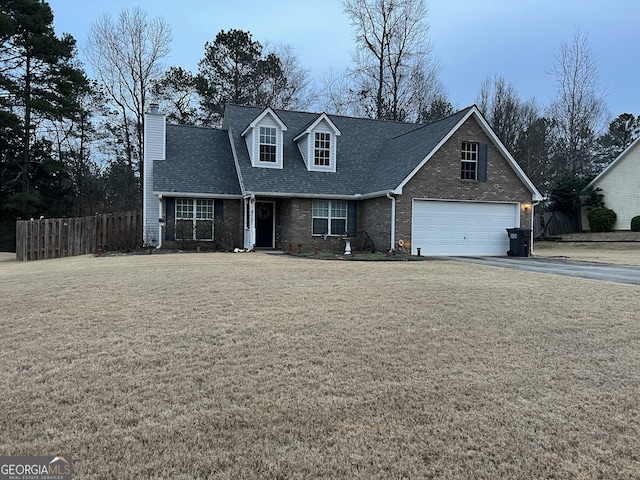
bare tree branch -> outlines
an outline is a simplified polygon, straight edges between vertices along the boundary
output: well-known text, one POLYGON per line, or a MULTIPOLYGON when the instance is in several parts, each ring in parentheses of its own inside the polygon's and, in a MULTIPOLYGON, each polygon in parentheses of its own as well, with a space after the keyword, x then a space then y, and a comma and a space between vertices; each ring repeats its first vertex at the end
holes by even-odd
POLYGON ((162 60, 170 54, 171 35, 170 28, 162 18, 149 19, 147 13, 138 7, 128 10, 122 10, 115 20, 107 13, 91 25, 85 53, 88 62, 92 65, 98 80, 119 112, 121 124, 127 146, 127 161, 132 168, 137 167, 141 176, 143 171, 143 148, 144 116, 153 82, 163 74, 162 60))

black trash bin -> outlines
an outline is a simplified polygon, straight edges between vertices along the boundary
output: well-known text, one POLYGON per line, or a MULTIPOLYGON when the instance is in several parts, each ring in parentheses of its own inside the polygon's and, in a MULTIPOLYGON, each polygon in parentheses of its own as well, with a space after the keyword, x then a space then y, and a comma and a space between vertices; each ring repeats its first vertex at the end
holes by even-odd
POLYGON ((531 229, 517 228, 506 228, 510 242, 510 249, 507 253, 508 256, 525 257, 529 257, 529 245, 531 233, 531 229))

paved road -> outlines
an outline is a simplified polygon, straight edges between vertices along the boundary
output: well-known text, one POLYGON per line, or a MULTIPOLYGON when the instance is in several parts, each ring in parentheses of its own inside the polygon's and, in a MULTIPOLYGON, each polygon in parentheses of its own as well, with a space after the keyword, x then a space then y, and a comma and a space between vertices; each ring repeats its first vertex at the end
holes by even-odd
POLYGON ((572 261, 557 259, 526 257, 449 257, 454 260, 497 267, 517 269, 536 272, 586 278, 605 281, 629 284, 640 285, 640 267, 572 261))

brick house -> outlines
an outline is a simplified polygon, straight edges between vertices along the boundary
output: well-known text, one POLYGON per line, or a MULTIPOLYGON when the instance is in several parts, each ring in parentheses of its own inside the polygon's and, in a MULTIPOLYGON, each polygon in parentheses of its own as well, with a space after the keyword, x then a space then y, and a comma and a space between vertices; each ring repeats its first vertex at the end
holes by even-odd
POLYGON ((510 155, 474 105, 428 125, 355 118, 244 106, 228 105, 221 129, 169 125, 155 107, 145 117, 144 226, 146 243, 166 247, 185 239, 202 242, 218 242, 222 235, 235 246, 246 248, 343 250, 345 238, 351 238, 355 249, 373 244, 378 251, 399 250, 421 255, 504 255, 510 247, 505 228, 531 226, 532 205, 543 198, 510 155))

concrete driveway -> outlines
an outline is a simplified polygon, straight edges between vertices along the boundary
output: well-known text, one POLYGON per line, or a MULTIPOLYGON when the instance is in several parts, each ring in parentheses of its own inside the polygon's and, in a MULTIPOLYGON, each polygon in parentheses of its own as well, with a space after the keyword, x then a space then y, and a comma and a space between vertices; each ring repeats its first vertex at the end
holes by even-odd
POLYGON ((640 285, 640 267, 595 263, 569 261, 568 260, 530 257, 448 257, 453 260, 496 267, 516 269, 542 273, 570 276, 627 284, 640 285))

